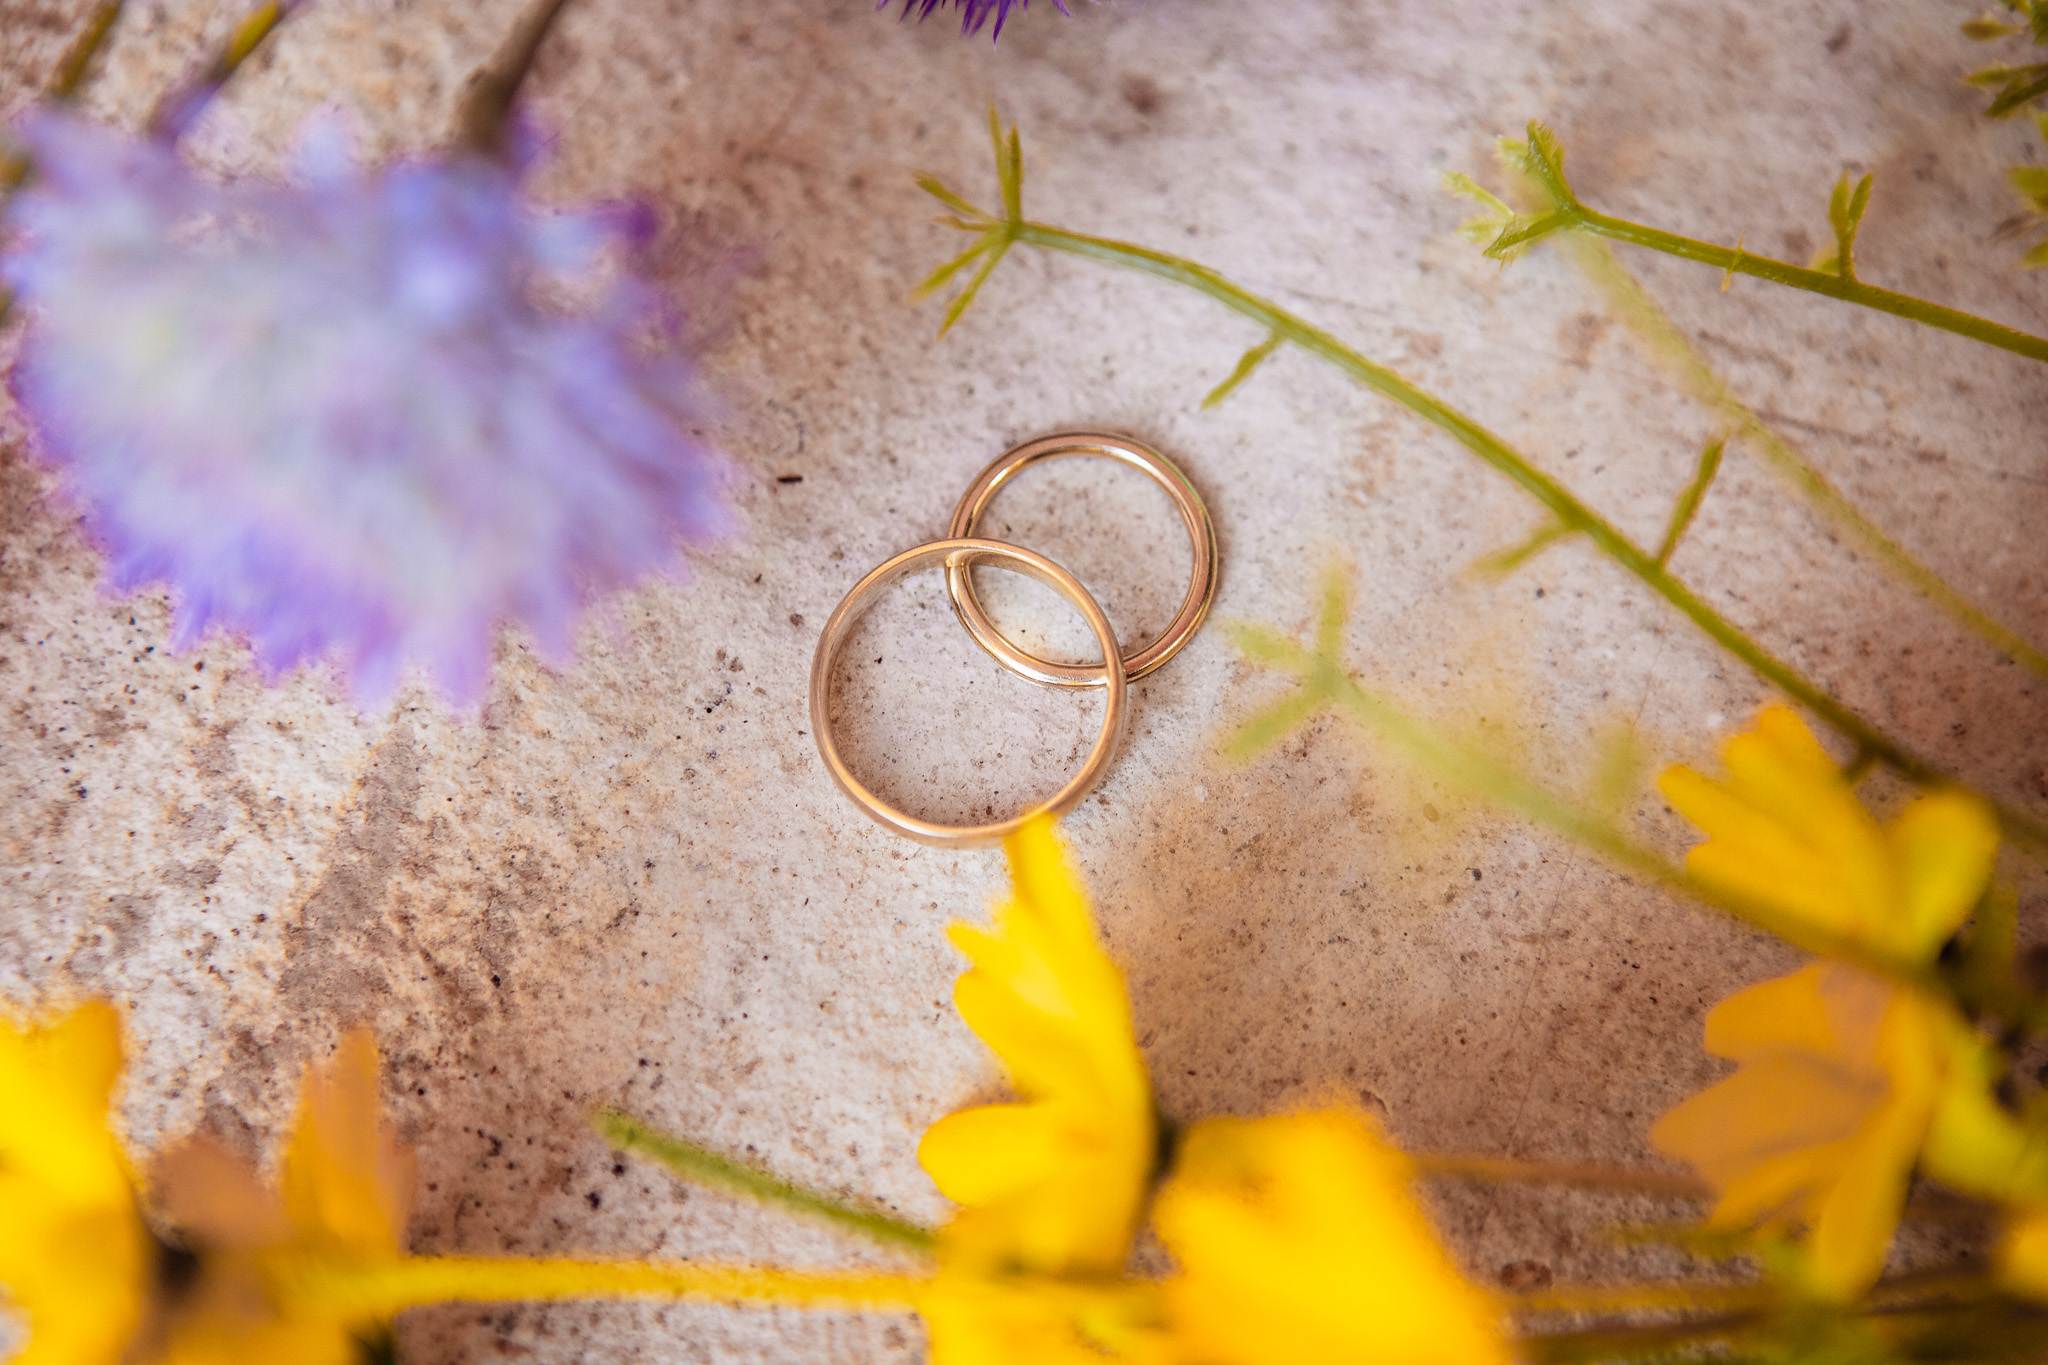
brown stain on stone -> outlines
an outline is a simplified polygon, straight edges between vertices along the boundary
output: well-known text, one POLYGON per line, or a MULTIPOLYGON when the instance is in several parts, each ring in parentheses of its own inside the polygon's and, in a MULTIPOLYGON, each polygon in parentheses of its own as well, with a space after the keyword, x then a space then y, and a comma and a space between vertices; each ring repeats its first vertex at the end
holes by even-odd
MULTIPOLYGON (((392 971, 407 946, 405 930, 390 915, 393 884, 408 873, 431 873, 430 827, 418 816, 421 759, 411 727, 402 724, 380 741, 358 785, 353 811, 331 846, 326 873, 301 908, 298 923, 285 929, 286 964, 279 980, 278 999, 285 1020, 324 1020, 338 1026, 377 1018, 392 996, 392 971)), ((471 991, 457 991, 465 1004, 471 991)))
POLYGON ((401 864, 417 820, 411 809, 419 784, 412 734, 407 730, 395 732, 380 743, 359 785, 354 812, 332 846, 327 871, 302 908, 298 925, 286 927, 285 940, 286 965, 279 981, 278 998, 284 1020, 328 1019, 338 1022, 376 1013, 375 1003, 389 990, 383 963, 398 945, 383 912, 384 892, 401 864))

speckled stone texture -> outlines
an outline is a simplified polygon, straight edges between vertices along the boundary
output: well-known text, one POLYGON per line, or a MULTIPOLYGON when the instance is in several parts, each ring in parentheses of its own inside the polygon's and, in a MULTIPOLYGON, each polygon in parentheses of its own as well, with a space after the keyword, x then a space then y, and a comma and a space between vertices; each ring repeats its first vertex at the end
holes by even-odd
MULTIPOLYGON (((911 182, 918 168, 991 201, 987 101, 1021 124, 1033 217, 1193 254, 1356 343, 1480 418, 1650 543, 1714 421, 1670 383, 1561 256, 1541 250, 1503 273, 1460 238, 1440 171, 1491 172, 1491 141, 1536 116, 1557 126, 1589 203, 1802 260, 1825 234, 1825 194, 1843 166, 1877 173, 1859 260, 1865 277, 2042 329, 2042 280, 2018 272, 2001 167, 2038 151, 2023 125, 1986 125, 1960 77, 1985 55, 1955 34, 1972 5, 1603 0, 1580 4, 1175 0, 1032 11, 995 46, 875 14, 867 0, 577 0, 541 55, 529 103, 555 145, 538 189, 552 200, 645 197, 667 220, 660 271, 707 326, 748 533, 592 622, 578 665, 554 672, 508 636, 487 704, 463 716, 416 688, 372 714, 314 675, 266 688, 233 640, 170 657, 164 596, 110 597, 17 412, 5 413, 0 554, 0 994, 23 1006, 107 993, 127 1016, 135 1058, 119 1112, 138 1152, 198 1128, 272 1155, 304 1065, 365 1022, 386 1048, 388 1109, 421 1156, 415 1247, 851 1263, 875 1252, 615 1159, 580 1118, 603 1100, 815 1184, 937 1220, 944 1207, 912 1156, 923 1127, 1000 1082, 950 1008, 949 918, 978 916, 1003 883, 999 853, 926 850, 881 833, 831 789, 813 749, 803 697, 818 625, 865 568, 938 533, 971 474, 1013 441, 1075 425, 1126 429, 1177 457, 1211 503, 1225 560, 1216 616, 1306 631, 1326 565, 1351 568, 1353 667, 1408 706, 1583 791, 1603 732, 1632 729, 1650 761, 1700 760, 1768 694, 1690 625, 1583 545, 1565 544, 1500 582, 1469 569, 1540 522, 1526 498, 1459 448, 1304 356, 1284 353, 1220 411, 1198 402, 1258 335, 1208 301, 1153 280, 1020 250, 949 337, 907 292, 955 244, 911 182)), ((1134 693, 1125 753, 1069 822, 1167 1111, 1183 1119, 1349 1098, 1415 1147, 1649 1165, 1648 1122, 1718 1072, 1697 1046, 1704 1008, 1795 955, 1440 787, 1347 723, 1325 718, 1250 765, 1225 765, 1218 740, 1284 689, 1210 630, 1134 693)), ((1971 343, 1661 258, 1627 257, 1721 372, 1883 527, 2024 634, 2048 639, 2041 370, 1971 343)), ((2048 802, 2043 687, 1898 589, 1736 449, 1674 566, 1716 606, 1863 713, 2007 797, 2048 802)), ((904 583, 864 628, 839 690, 848 751, 884 790, 930 816, 966 819, 1052 789, 1094 732, 1097 704, 1004 677, 956 630, 934 575, 904 583)), ((461 83, 516 17, 519 0, 320 0, 282 30, 190 141, 194 159, 227 172, 273 168, 311 112, 339 105, 377 158, 433 148, 461 83)), ((869 1361, 920 1356, 915 1320, 603 1305, 418 1311, 400 1329, 408 1360, 869 1361)), ((1068 462, 1004 495, 990 525, 1072 566, 1132 639, 1161 628, 1179 595, 1186 553, 1165 501, 1134 474, 1068 462)), ((1434 1198, 1459 1256, 1485 1282, 1692 1273, 1678 1258, 1612 1248, 1603 1225, 1680 1216, 1680 1205, 1442 1185, 1434 1198)), ((239 11, 223 0, 133 3, 86 107, 128 127, 239 11)), ((0 0, 0 82, 19 108, 90 8, 84 0, 0 0)), ((991 584, 1005 616, 1060 646, 1076 628, 1041 599, 991 584)), ((1644 783, 1633 805, 1643 837, 1675 853, 1687 835, 1644 783)))

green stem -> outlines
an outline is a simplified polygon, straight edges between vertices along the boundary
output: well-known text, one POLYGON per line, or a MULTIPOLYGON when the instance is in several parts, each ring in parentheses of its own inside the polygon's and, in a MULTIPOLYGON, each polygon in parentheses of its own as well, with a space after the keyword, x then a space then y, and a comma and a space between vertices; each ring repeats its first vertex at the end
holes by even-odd
MULTIPOLYGON (((1128 243, 1082 234, 1027 220, 1017 223, 1016 241, 1147 273, 1202 292, 1393 401, 1448 434, 1544 505, 1566 529, 1586 535, 1601 551, 1682 612, 1703 631, 1758 674, 1861 747, 1875 753, 1908 778, 1923 784, 1951 783, 1955 780, 1932 762, 1917 755, 1791 669, 1706 604, 1669 571, 1564 487, 1475 421, 1306 321, 1196 262, 1128 243)), ((2038 847, 2048 849, 2048 823, 2006 802, 1992 802, 2008 832, 2038 847)))
POLYGON ((753 1303, 875 1311, 910 1311, 925 1280, 905 1276, 810 1274, 778 1269, 685 1262, 663 1263, 572 1259, 525 1259, 466 1256, 422 1256, 362 1267, 307 1266, 286 1281, 286 1292, 299 1302, 350 1318, 385 1318, 406 1308, 444 1302, 560 1301, 646 1298, 753 1303))
POLYGON ((1752 1311, 1692 1321, 1633 1327, 1577 1329, 1562 1332, 1522 1334, 1516 1345, 1533 1365, 1615 1365, 1619 1362, 1645 1361, 1668 1362, 1675 1357, 1685 1359, 1704 1354, 1703 1348, 1753 1334, 1765 1315, 1752 1311))
POLYGON ((147 124, 151 135, 167 141, 176 141, 194 124, 202 111, 302 0, 265 0, 236 24, 226 41, 196 77, 174 89, 160 101, 147 124))
POLYGON ((1960 310, 1863 283, 1859 280, 1751 254, 1738 248, 1727 248, 1616 217, 1573 203, 1557 210, 1575 227, 1612 240, 1625 242, 1716 267, 1726 273, 1743 274, 1858 305, 1969 338, 2036 361, 2048 362, 2048 340, 1960 310))
POLYGON ((51 100, 61 102, 74 98, 82 85, 89 66, 102 47, 124 8, 123 0, 103 0, 60 64, 49 86, 48 95, 51 100))
MULTIPOLYGON (((47 87, 47 97, 54 103, 66 103, 75 97, 94 58, 103 47, 123 8, 123 0, 103 0, 59 64, 47 87)), ((4 210, 31 174, 32 164, 24 152, 0 152, 0 210, 4 210)), ((0 326, 4 326, 11 318, 14 299, 11 291, 0 287, 0 326)))
POLYGON ((1433 771, 1575 841, 1650 882, 1716 906, 1815 954, 1845 961, 1939 996, 1954 993, 1943 978, 1929 969, 1878 953, 1859 941, 1822 930, 1762 902, 1740 899, 1699 882, 1658 854, 1629 838, 1612 824, 1561 799, 1537 783, 1437 733, 1363 688, 1346 675, 1329 680, 1326 694, 1334 705, 1403 748, 1433 771))
POLYGON ((683 1179, 819 1218, 883 1244, 929 1253, 935 1249, 935 1236, 930 1230, 777 1178, 747 1164, 651 1128, 618 1110, 604 1109, 592 1117, 593 1126, 614 1146, 663 1165, 683 1179))
POLYGON ((1562 1187, 1703 1201, 1713 1197, 1711 1187, 1697 1178, 1665 1172, 1638 1170, 1590 1164, 1525 1160, 1473 1154, 1409 1153, 1405 1155, 1422 1175, 1484 1183, 1552 1185, 1562 1187))
POLYGON ((1752 446, 1772 469, 1850 539, 1860 544, 1892 573, 1972 633, 2039 676, 2048 677, 2048 654, 1981 609, 1895 542, 1844 498, 1799 451, 1739 400, 1638 280, 1620 263, 1607 243, 1568 233, 1561 240, 1568 256, 1657 360, 1662 361, 1691 395, 1714 411, 1737 438, 1752 446))
POLYGON ((1958 969, 1945 969, 1881 953, 1855 937, 1833 933, 1761 900, 1740 896, 1694 878, 1605 819, 1585 811, 1518 772, 1420 722, 1357 683, 1343 668, 1332 638, 1313 651, 1256 627, 1232 626, 1233 643, 1250 657, 1292 673, 1302 688, 1246 724, 1225 748, 1226 757, 1247 758, 1325 707, 1334 707, 1394 744, 1434 774, 1571 839, 1650 882, 1711 905, 1821 957, 1843 961, 1935 997, 1956 999, 1967 1005, 2036 1028, 2048 1028, 2048 1000, 2028 993, 2009 981, 1976 981, 1958 969))
POLYGON ((518 92, 535 61, 544 40, 569 0, 534 0, 488 62, 470 76, 459 99, 454 125, 455 142, 486 156, 503 156, 507 153, 511 110, 518 92))

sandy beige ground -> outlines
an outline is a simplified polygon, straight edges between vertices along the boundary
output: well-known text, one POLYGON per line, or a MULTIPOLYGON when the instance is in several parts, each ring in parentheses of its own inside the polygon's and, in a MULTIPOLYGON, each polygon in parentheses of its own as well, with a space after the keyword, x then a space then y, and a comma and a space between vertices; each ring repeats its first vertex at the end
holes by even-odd
MULTIPOLYGON (((388 1049, 390 1110, 422 1154, 416 1247, 845 1262, 859 1247, 613 1160, 579 1115, 606 1100, 805 1180, 941 1217, 912 1149, 925 1124, 997 1083, 949 1007, 948 918, 979 915, 1002 879, 998 854, 912 847, 867 824, 822 778, 802 701, 816 628, 860 571, 942 530, 957 490, 1011 441, 1077 424, 1128 429, 1181 459, 1216 514, 1225 559, 1217 616, 1305 630, 1326 564, 1353 569, 1352 665, 1422 713, 1470 727, 1569 786, 1587 780, 1599 731, 1632 726, 1653 759, 1701 758, 1767 694, 1689 625, 1583 547, 1565 545, 1499 584, 1464 569, 1538 524, 1524 497, 1461 450, 1300 355, 1284 355, 1220 412, 1197 403, 1257 335, 1200 298, 1081 262, 1019 255, 948 339, 906 291, 952 244, 910 182, 915 168, 992 196, 982 117, 990 97, 1022 125, 1035 217, 1195 254, 1327 326, 1463 406, 1650 541, 1713 421, 1667 382, 1560 257, 1540 252, 1504 274, 1460 240, 1441 170, 1490 174, 1491 139, 1539 116, 1558 126, 1589 200, 1712 238, 1804 259, 1825 232, 1824 195, 1844 165, 1878 174, 1861 257, 1866 276, 2040 329, 2043 281, 2017 273, 2000 167, 2031 153, 2026 129, 1977 120, 1959 4, 1491 3, 1174 0, 1028 15, 999 48, 876 16, 866 0, 579 0, 542 57, 532 103, 560 142, 541 187, 550 198, 649 197, 675 228, 665 273, 686 296, 710 267, 745 266, 710 317, 749 533, 594 625, 578 667, 551 672, 511 638, 482 712, 458 716, 421 691, 367 714, 318 677, 265 688, 232 640, 172 658, 163 596, 112 597, 8 414, 0 560, 0 992, 22 1004, 103 991, 123 1003, 137 1056, 120 1112, 138 1149, 199 1128, 272 1152, 303 1064, 365 1021, 388 1049)), ((1225 767, 1217 740, 1281 689, 1211 631, 1140 687, 1125 756, 1067 828, 1132 985, 1139 1032, 1167 1108, 1182 1119, 1350 1097, 1417 1146, 1647 1164, 1647 1122, 1715 1073, 1696 1046, 1704 1007, 1792 957, 1404 771, 1365 735, 1327 719, 1247 768, 1225 767)), ((1630 258, 1718 367, 1881 525, 2025 633, 2048 638, 2041 371, 1976 345, 1662 259, 1630 258)), ((1900 592, 1736 452, 1675 566, 1719 608, 1862 711, 2006 796, 2048 803, 2043 688, 1900 592)), ((925 813, 956 818, 1048 790, 1095 724, 1088 705, 1002 677, 954 628, 929 577, 881 612, 841 692, 858 761, 925 813)), ((433 147, 459 84, 518 12, 517 0, 322 1, 286 28, 194 141, 194 155, 224 169, 272 166, 309 112, 339 104, 377 156, 433 147)), ((404 1328, 412 1360, 870 1360, 916 1356, 915 1322, 611 1307, 423 1312, 404 1328)), ((1134 637, 1166 620, 1184 555, 1163 504, 1132 477, 1068 467, 1004 498, 1000 528, 1075 568, 1134 637)), ((1482 1280, 1616 1275, 1630 1263, 1598 1240, 1603 1219, 1674 1216, 1652 1204, 1444 1189, 1446 1228, 1482 1280)), ((134 4, 90 107, 129 124, 236 10, 221 0, 134 4)), ((82 0, 0 2, 0 80, 17 106, 88 7, 82 0)), ((1684 832, 1644 788, 1635 804, 1646 836, 1675 851, 1684 832)))

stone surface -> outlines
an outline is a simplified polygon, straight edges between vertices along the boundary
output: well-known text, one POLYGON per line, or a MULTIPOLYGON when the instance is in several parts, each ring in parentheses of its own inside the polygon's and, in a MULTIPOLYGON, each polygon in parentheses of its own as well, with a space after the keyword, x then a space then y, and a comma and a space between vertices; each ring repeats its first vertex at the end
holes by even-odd
MULTIPOLYGON (((1561 256, 1541 250, 1503 273, 1460 238, 1442 170, 1488 179, 1492 139, 1540 116, 1560 130, 1588 201, 1704 237, 1804 259, 1825 232, 1825 194, 1843 166, 1878 174, 1860 259, 1865 276, 2040 330, 2042 280, 2017 272, 2001 167, 2039 152, 2025 127, 1982 122, 1958 5, 1522 3, 1164 0, 1028 14, 997 47, 876 15, 865 0, 578 0, 548 44, 529 89, 554 150, 541 189, 562 202, 641 195, 666 215, 663 274, 711 330, 748 534, 592 623, 578 665, 556 672, 508 636, 487 704, 455 715, 420 688, 371 714, 313 675, 266 688, 231 639, 171 658, 163 596, 110 597, 17 412, 6 415, 0 563, 0 993, 24 1007, 104 992, 122 1003, 136 1055, 120 1111, 138 1151, 199 1128, 273 1154, 302 1068, 363 1022, 386 1048, 389 1109, 422 1158, 415 1246, 847 1263, 868 1253, 831 1235, 614 1161, 580 1116, 604 1100, 808 1182, 941 1218, 913 1148, 925 1124, 1000 1084, 950 1007, 949 918, 978 916, 1003 881, 998 853, 925 850, 881 833, 830 788, 813 748, 804 695, 816 629, 860 572, 943 529, 958 490, 1009 443, 1069 426, 1127 429, 1180 459, 1216 515, 1225 569, 1215 617, 1309 630, 1324 567, 1346 564, 1356 586, 1348 656, 1359 674, 1415 711, 1584 791, 1603 731, 1632 730, 1649 761, 1699 760, 1769 694, 1686 621, 1579 543, 1495 582, 1469 566, 1540 524, 1532 503, 1456 445, 1301 354, 1282 354, 1219 411, 1198 402, 1258 334, 1205 299, 1154 280, 1019 250, 948 337, 908 290, 956 245, 910 180, 921 168, 988 202, 987 101, 1021 124, 1034 218, 1191 254, 1339 334, 1470 412, 1651 543, 1714 422, 1662 374, 1561 256)), ((1415 1147, 1647 1165, 1650 1119, 1717 1073, 1697 1047, 1704 1008, 1794 955, 1445 788, 1345 722, 1324 718, 1249 765, 1223 763, 1219 740, 1285 689, 1210 630, 1133 693, 1133 723, 1114 773, 1069 821, 1167 1110, 1181 1119, 1350 1098, 1415 1147)), ((1972 343, 1662 258, 1628 257, 1711 361, 1877 523, 2026 635, 2048 638, 2041 373, 1972 343)), ((1712 603, 1822 685, 1958 772, 2022 803, 2048 799, 2042 685, 1899 590, 1738 449, 1674 565, 1712 603)), ((905 584, 865 627, 840 691, 849 752, 887 791, 935 818, 967 818, 1051 790, 1094 732, 1094 704, 1008 679, 964 640, 932 575, 905 584)), ((322 0, 283 29, 192 139, 193 157, 226 172, 273 168, 307 115, 339 105, 376 157, 432 149, 461 83, 519 12, 517 0, 322 0)), ((408 1359, 886 1360, 920 1353, 916 1322, 697 1308, 515 1308, 416 1312, 403 1327, 408 1359)), ((1133 475, 1068 463, 1003 496, 991 524, 1076 569, 1131 638, 1161 627, 1179 594, 1185 551, 1163 500, 1133 475)), ((1514 1286, 1688 1267, 1604 1242, 1606 1223, 1678 1216, 1654 1202, 1443 1187, 1444 1226, 1475 1275, 1514 1286)), ((131 5, 87 108, 129 126, 239 11, 216 0, 131 5)), ((0 79, 18 108, 91 7, 82 0, 0 0, 0 79)), ((1068 645, 1074 628, 1028 592, 991 593, 1010 618, 1068 645)), ((1632 804, 1643 837, 1675 853, 1687 836, 1644 783, 1632 804)))

